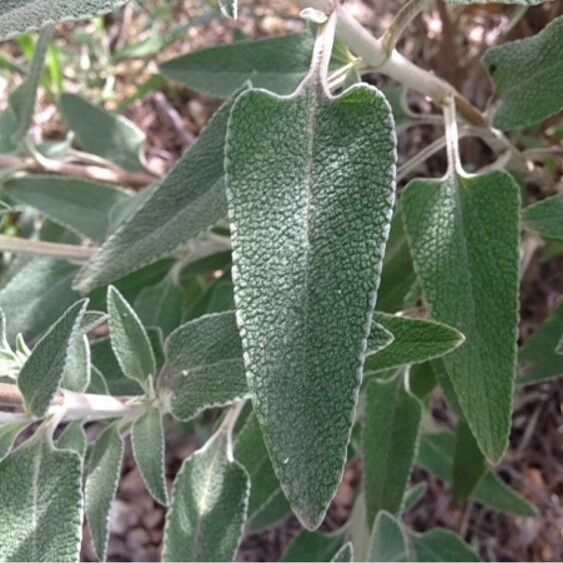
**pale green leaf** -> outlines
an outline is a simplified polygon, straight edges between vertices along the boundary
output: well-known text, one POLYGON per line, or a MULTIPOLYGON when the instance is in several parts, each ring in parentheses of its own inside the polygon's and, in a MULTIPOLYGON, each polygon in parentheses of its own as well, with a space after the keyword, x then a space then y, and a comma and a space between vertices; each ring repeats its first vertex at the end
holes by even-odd
POLYGON ((291 508, 285 496, 280 488, 254 516, 252 519, 247 522, 248 529, 253 532, 258 532, 274 526, 291 515, 291 508))
POLYGON ((233 561, 241 539, 247 512, 250 483, 247 472, 237 461, 233 460, 229 452, 228 436, 222 427, 203 447, 185 460, 176 478, 171 497, 171 502, 167 517, 163 549, 163 561, 233 561))
POLYGON ((342 547, 343 539, 338 535, 330 535, 303 530, 293 539, 283 554, 280 560, 282 562, 317 562, 330 561, 342 547))
POLYGON ((367 505, 363 488, 361 486, 355 498, 355 500, 349 522, 351 539, 353 547, 355 559, 358 561, 367 561, 371 532, 367 524, 367 505))
POLYGON ((26 409, 29 413, 40 417, 45 414, 53 397, 60 386, 73 342, 79 335, 79 330, 81 319, 88 304, 88 300, 84 299, 71 306, 38 342, 22 368, 19 375, 17 383, 24 397, 26 409))
POLYGON ((125 376, 138 381, 142 386, 146 387, 150 377, 156 377, 156 363, 152 347, 146 331, 134 310, 115 287, 109 285, 107 295, 107 307, 109 315, 109 324, 111 345, 116 358, 125 376))
MULTIPOLYGON (((87 391, 89 393, 96 394, 109 395, 110 391, 104 376, 100 370, 96 366, 92 365, 91 366, 90 382, 87 391)), ((139 388, 138 392, 140 393, 141 389, 139 388)), ((117 395, 121 393, 113 393, 117 395)), ((126 380, 129 382, 132 380, 126 380)))
POLYGON ((103 431, 94 444, 89 460, 89 474, 86 481, 85 490, 85 511, 91 533, 93 546, 100 561, 105 561, 109 534, 109 514, 111 505, 116 493, 122 465, 124 448, 123 440, 116 427, 112 425, 103 431))
MULTIPOLYGON (((537 511, 534 505, 513 490, 492 471, 487 468, 474 490, 472 496, 481 503, 499 510, 521 516, 537 516, 537 511)), ((417 463, 431 472, 447 483, 453 483, 453 460, 455 448, 455 435, 449 431, 422 435, 418 452, 417 463)))
POLYGON ((87 437, 83 425, 83 421, 76 421, 68 424, 57 440, 55 445, 59 449, 67 449, 76 452, 82 461, 84 459, 88 445, 87 437))
POLYGON ((401 522, 392 515, 384 511, 378 513, 373 526, 368 553, 368 561, 381 562, 405 562, 413 560, 410 553, 408 539, 406 535, 401 522))
POLYGON ((169 79, 186 85, 195 90, 222 98, 227 98, 248 80, 256 87, 264 87, 281 94, 290 94, 306 75, 310 64, 314 37, 309 33, 297 33, 284 36, 237 41, 231 44, 218 46, 179 56, 166 62, 159 67, 162 74, 169 79))
POLYGON ((205 232, 228 213, 225 193, 223 160, 226 128, 232 101, 223 105, 211 120, 195 142, 161 181, 141 208, 112 234, 100 250, 81 271, 74 282, 78 290, 89 293, 93 288, 106 284, 172 253, 189 240, 205 232))
POLYGON ((383 510, 395 515, 401 511, 406 488, 415 459, 422 411, 421 405, 417 399, 405 390, 403 382, 403 373, 400 374, 390 381, 369 380, 366 389, 365 417, 362 432, 363 467, 364 485, 368 514, 368 526, 371 528, 378 513, 383 510))
POLYGON ((82 19, 87 19, 110 11, 126 2, 126 0, 91 0, 87 2, 80 0, 28 0, 24 2, 20 0, 5 0, 0 5, 0 39, 3 40, 19 34, 37 29, 49 23, 82 19))
POLYGON ((164 355, 164 336, 162 331, 160 327, 148 327, 146 331, 154 354, 157 371, 159 374, 165 360, 164 355))
POLYGON ((464 344, 443 359, 465 417, 483 453, 491 460, 498 460, 506 449, 510 430, 516 368, 516 348, 518 313, 519 255, 519 187, 510 175, 503 171, 493 171, 488 173, 470 176, 452 174, 441 180, 415 180, 409 183, 402 197, 402 208, 414 263, 433 318, 460 330, 466 338, 464 344))
POLYGON ((339 550, 333 557, 330 562, 353 563, 354 557, 353 546, 351 542, 348 542, 342 546, 339 550))
POLYGON ((171 403, 171 411, 174 416, 182 420, 188 420, 206 408, 213 406, 223 406, 248 395, 247 391, 241 343, 233 311, 202 316, 181 326, 168 337, 165 346, 165 365, 162 370, 162 379, 168 382, 172 392, 171 403))
POLYGON ((480 557, 458 536, 449 530, 437 528, 420 535, 416 534, 412 534, 412 539, 417 560, 427 562, 477 562, 481 561, 480 557))
POLYGON ((563 71, 563 17, 559 17, 550 22, 541 32, 534 36, 506 43, 489 49, 483 57, 483 64, 491 77, 497 93, 500 97, 500 104, 493 115, 493 124, 500 129, 511 130, 533 125, 560 111, 563 107, 563 82, 561 78, 563 71))
POLYGON ((518 381, 519 385, 528 385, 563 376, 563 356, 556 352, 563 334, 563 301, 558 306, 548 318, 526 342, 520 349, 518 358, 521 365, 518 381))
POLYGON ((159 409, 155 407, 148 407, 141 417, 134 422, 131 432, 132 445, 134 457, 146 486, 151 495, 161 504, 166 506, 168 502, 168 494, 164 470, 165 466, 165 450, 164 433, 161 414, 159 409))
POLYGON ((376 311, 374 315, 374 322, 378 323, 390 332, 394 338, 391 344, 381 351, 375 353, 372 349, 371 343, 373 336, 373 330, 368 340, 368 351, 364 368, 364 372, 385 370, 407 364, 421 363, 430 359, 447 354, 461 345, 464 340, 463 335, 457 330, 438 322, 392 315, 376 311))
POLYGON ((406 513, 418 503, 424 496, 428 490, 428 486, 426 482, 420 482, 408 489, 405 493, 403 500, 403 512, 406 513))
POLYGON ((70 128, 76 135, 76 139, 81 148, 86 151, 109 160, 127 170, 134 171, 143 169, 143 151, 145 139, 144 133, 134 124, 123 116, 113 114, 81 97, 75 94, 63 93, 59 99, 58 104, 61 111, 70 128))
POLYGON ((528 229, 538 233, 545 238, 563 240, 563 194, 543 199, 529 206, 523 210, 522 215, 523 226, 528 229))
POLYGON ((46 176, 38 175, 28 175, 14 178, 4 183, 2 189, 4 193, 19 202, 34 208, 54 221, 75 232, 91 239, 96 242, 101 242, 106 236, 108 229, 108 217, 112 207, 131 198, 125 191, 102 184, 76 178, 62 177, 51 175, 46 176))
POLYGON ((382 94, 370 86, 354 86, 335 98, 326 95, 309 79, 292 96, 282 98, 263 90, 252 90, 239 96, 231 112, 226 151, 226 179, 233 248, 233 275, 238 323, 242 334, 248 385, 273 465, 292 509, 306 528, 315 529, 321 522, 342 475, 358 392, 365 349, 394 198, 395 140, 391 111, 382 94))
POLYGON ((91 363, 91 358, 89 342, 86 335, 78 335, 72 342, 69 348, 62 381, 62 387, 72 391, 85 391, 88 386, 90 381, 91 363))
POLYGON ((82 534, 83 504, 81 485, 82 463, 76 452, 55 450, 40 430, 38 434, 10 453, 0 464, 0 561, 78 561, 82 534))
POLYGON ((29 423, 30 422, 15 422, 0 425, 0 461, 5 458, 12 447, 16 438, 29 423))
POLYGON ((465 501, 474 491, 486 468, 486 465, 484 457, 478 446, 474 437, 466 422, 461 417, 458 421, 456 432, 456 438, 452 474, 453 480, 452 484, 453 488, 454 499, 460 503, 465 501))

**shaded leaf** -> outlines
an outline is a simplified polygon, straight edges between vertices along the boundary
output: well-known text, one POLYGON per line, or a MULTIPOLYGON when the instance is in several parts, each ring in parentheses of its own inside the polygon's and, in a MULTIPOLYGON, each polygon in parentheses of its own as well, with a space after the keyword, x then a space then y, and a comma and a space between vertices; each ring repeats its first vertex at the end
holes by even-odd
POLYGON ((30 422, 15 422, 0 425, 0 461, 5 458, 12 447, 16 438, 29 423, 30 422))
POLYGON ((84 460, 88 444, 87 436, 83 427, 83 421, 76 421, 68 424, 57 440, 55 445, 59 449, 67 449, 76 452, 79 456, 81 460, 84 460))
POLYGON ((428 486, 426 482, 420 482, 413 486, 405 492, 403 503, 403 512, 407 512, 417 504, 424 496, 428 490, 428 486))
POLYGON ((433 562, 460 562, 481 561, 480 557, 458 536, 449 530, 437 528, 420 535, 416 534, 411 535, 416 555, 418 561, 433 562))
POLYGON ((342 546, 339 551, 335 554, 331 560, 332 562, 353 563, 353 547, 351 542, 348 542, 342 546))
POLYGON ((563 240, 563 194, 543 199, 525 208, 522 213, 522 219, 524 227, 540 234, 541 236, 552 239, 563 240))
POLYGON ((456 431, 455 449, 452 472, 453 480, 453 491, 456 502, 464 502, 473 492, 484 472, 486 468, 485 460, 466 422, 462 419, 459 419, 456 431))
POLYGON ((401 522, 396 518, 387 512, 381 511, 377 516, 374 523, 371 535, 367 561, 382 562, 400 562, 413 561, 409 548, 408 540, 401 522))
POLYGON ((317 562, 330 561, 339 551, 342 546, 343 542, 342 538, 337 535, 331 535, 303 530, 292 540, 284 552, 280 560, 282 562, 317 562))

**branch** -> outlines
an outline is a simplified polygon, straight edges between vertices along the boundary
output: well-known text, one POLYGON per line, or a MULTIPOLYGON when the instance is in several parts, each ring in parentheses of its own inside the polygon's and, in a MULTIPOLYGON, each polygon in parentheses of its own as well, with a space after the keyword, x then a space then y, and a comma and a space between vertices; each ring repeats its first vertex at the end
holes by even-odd
POLYGON ((97 247, 89 246, 89 247, 74 245, 41 241, 3 235, 0 235, 0 251, 37 256, 43 256, 80 261, 85 261, 91 258, 97 250, 97 247))

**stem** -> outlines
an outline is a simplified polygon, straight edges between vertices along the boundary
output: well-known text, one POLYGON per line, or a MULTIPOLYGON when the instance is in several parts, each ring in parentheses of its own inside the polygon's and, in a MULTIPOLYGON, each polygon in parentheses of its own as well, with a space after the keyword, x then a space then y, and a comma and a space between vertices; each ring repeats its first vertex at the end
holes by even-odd
POLYGON ((2 235, 0 235, 0 251, 37 256, 47 256, 57 258, 79 261, 86 261, 92 257, 98 249, 95 247, 89 247, 59 243, 55 243, 2 235))
POLYGON ((236 422, 244 406, 245 401, 237 401, 231 406, 221 424, 219 431, 221 432, 225 432, 227 437, 227 457, 231 462, 234 458, 233 437, 233 433, 236 422))
POLYGON ((430 0, 408 0, 401 8, 382 37, 381 39, 385 49, 388 54, 391 54, 404 31, 413 19, 429 5, 430 0))
POLYGON ((461 162, 459 150, 459 138, 456 114, 456 109, 455 104, 452 98, 448 98, 443 107, 445 126, 445 131, 448 167, 446 175, 449 176, 456 174, 461 176, 465 175, 461 162))

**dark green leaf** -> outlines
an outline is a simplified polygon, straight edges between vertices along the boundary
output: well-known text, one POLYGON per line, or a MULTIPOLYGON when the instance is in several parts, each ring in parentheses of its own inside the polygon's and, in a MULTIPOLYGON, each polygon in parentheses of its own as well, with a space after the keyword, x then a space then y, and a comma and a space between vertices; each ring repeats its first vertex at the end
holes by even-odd
POLYGON ((82 421, 76 421, 68 424, 57 440, 56 445, 57 449, 67 449, 76 452, 82 461, 84 459, 88 445, 87 437, 84 430, 82 421))
POLYGON ((412 538, 416 555, 418 561, 431 562, 477 562, 481 561, 478 555, 458 536, 449 530, 437 528, 420 535, 413 533, 412 538))
POLYGON ((543 199, 529 206, 523 210, 522 217, 524 227, 538 233, 542 236, 551 239, 563 240, 563 194, 543 199))
POLYGON ((452 471, 453 479, 453 491, 456 502, 464 502, 473 492, 484 472, 486 468, 485 460, 466 422, 462 419, 460 419, 457 426, 454 458, 452 471))
POLYGON ((291 542, 283 554, 280 560, 282 562, 317 562, 330 561, 340 549, 343 543, 342 538, 338 535, 329 535, 316 532, 309 532, 304 530, 299 533, 291 542))

